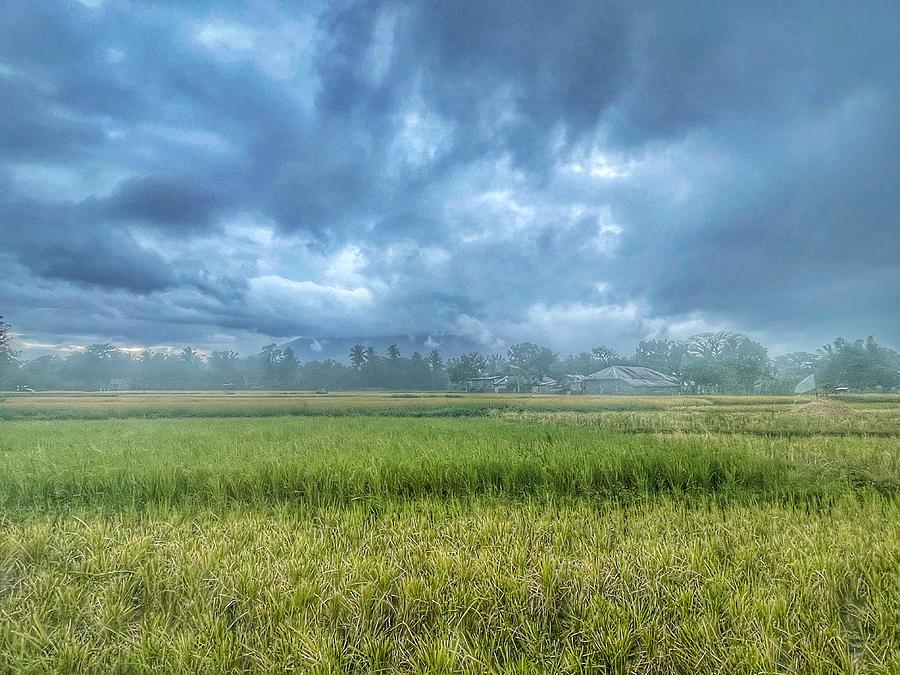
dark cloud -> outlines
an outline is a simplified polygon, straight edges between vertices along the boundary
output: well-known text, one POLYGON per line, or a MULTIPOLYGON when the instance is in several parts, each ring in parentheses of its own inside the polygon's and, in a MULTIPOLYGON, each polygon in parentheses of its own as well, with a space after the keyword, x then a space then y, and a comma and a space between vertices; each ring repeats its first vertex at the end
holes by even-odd
POLYGON ((175 283, 175 278, 159 256, 149 251, 140 251, 129 242, 105 236, 89 238, 74 245, 49 245, 25 258, 32 269, 41 276, 112 288, 122 288, 138 293, 144 293, 164 289, 175 283))
POLYGON ((215 194, 202 185, 198 185, 188 176, 162 178, 153 176, 125 180, 104 204, 104 209, 112 219, 135 220, 155 225, 181 227, 204 227, 211 224, 219 208, 218 200, 215 194))
POLYGON ((568 350, 607 340, 622 347, 643 336, 715 326, 751 331, 790 346, 816 344, 839 332, 852 336, 878 331, 886 341, 900 342, 896 288, 900 288, 900 128, 894 119, 900 96, 899 10, 892 2, 850 6, 816 3, 693 3, 688 6, 615 2, 351 2, 308 4, 37 3, 14 0, 5 10, 7 29, 0 36, 0 303, 24 333, 118 336, 131 341, 172 340, 221 344, 221 334, 266 335, 467 331, 484 339, 542 338, 568 350), (35 301, 54 308, 55 321, 24 308, 35 301), (89 308, 93 326, 71 320, 89 308))
POLYGON ((28 200, 0 202, 0 247, 41 278, 70 281, 84 284, 143 293, 164 289, 176 285, 176 275, 160 255, 139 245, 128 233, 112 227, 97 225, 97 206, 90 202, 79 204, 63 203, 37 204, 28 200))

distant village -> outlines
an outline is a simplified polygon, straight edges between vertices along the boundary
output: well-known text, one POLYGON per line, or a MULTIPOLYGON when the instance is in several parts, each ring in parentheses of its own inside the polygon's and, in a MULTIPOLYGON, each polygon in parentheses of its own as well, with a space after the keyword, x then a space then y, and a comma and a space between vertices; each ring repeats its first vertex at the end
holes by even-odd
POLYGON ((628 395, 723 394, 792 394, 804 388, 832 392, 868 391, 885 392, 900 389, 900 353, 878 344, 873 337, 851 341, 839 338, 813 352, 795 352, 771 358, 763 345, 740 333, 702 333, 683 340, 656 339, 641 341, 628 357, 604 345, 562 358, 550 348, 528 342, 511 345, 502 355, 470 350, 445 359, 439 345, 423 344, 409 353, 396 342, 377 350, 373 344, 356 343, 347 348, 347 363, 331 358, 301 360, 290 345, 266 344, 258 354, 243 356, 233 351, 205 352, 189 347, 178 350, 126 349, 110 344, 95 344, 60 355, 45 355, 29 360, 20 360, 9 324, 0 321, 0 390, 21 392, 63 390, 108 391, 177 390, 302 390, 326 393, 330 390, 451 391, 503 394, 628 395))
MULTIPOLYGON (((646 367, 617 365, 604 368, 588 375, 568 374, 558 380, 548 376, 544 376, 528 381, 526 390, 532 393, 547 394, 670 395, 681 393, 682 383, 676 378, 646 367)), ((522 384, 519 377, 514 375, 495 375, 471 378, 465 381, 465 389, 470 392, 517 393, 522 392, 522 384)))

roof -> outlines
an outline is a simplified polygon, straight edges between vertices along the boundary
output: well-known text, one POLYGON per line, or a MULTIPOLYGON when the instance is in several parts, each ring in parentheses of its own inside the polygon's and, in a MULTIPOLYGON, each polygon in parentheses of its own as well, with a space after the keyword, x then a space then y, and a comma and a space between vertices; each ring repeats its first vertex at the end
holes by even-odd
POLYGON ((466 382, 485 381, 501 381, 506 379, 506 376, 500 375, 494 375, 492 376, 481 376, 467 379, 466 382))
POLYGON ((532 386, 550 386, 558 384, 556 380, 547 376, 543 376, 540 378, 538 378, 532 381, 532 386))
POLYGON ((586 380, 616 380, 623 381, 632 386, 659 387, 671 387, 681 385, 676 379, 649 368, 637 366, 611 366, 586 376, 586 380))

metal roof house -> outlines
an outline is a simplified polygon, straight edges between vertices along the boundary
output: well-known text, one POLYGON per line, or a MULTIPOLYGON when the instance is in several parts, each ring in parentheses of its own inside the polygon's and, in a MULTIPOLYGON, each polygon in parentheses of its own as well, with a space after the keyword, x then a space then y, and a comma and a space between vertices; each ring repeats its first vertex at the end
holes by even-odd
POLYGON ((681 384, 677 379, 646 367, 634 366, 611 366, 586 376, 581 382, 582 390, 584 394, 652 395, 671 395, 679 393, 681 389, 681 384))
POLYGON ((487 376, 472 378, 465 381, 465 385, 466 391, 473 392, 486 392, 499 393, 509 391, 509 376, 495 375, 493 376, 487 376))
POLYGON ((567 394, 578 394, 583 393, 582 384, 585 376, 578 374, 567 374, 562 378, 560 379, 558 384, 561 391, 567 394))
POLYGON ((558 381, 554 379, 547 376, 544 376, 531 381, 531 393, 556 393, 559 389, 558 381))

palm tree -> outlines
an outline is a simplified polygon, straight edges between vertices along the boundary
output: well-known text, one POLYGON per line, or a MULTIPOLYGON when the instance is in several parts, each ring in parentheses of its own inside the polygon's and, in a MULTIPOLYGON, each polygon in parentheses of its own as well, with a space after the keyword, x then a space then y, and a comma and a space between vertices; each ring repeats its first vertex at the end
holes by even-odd
POLYGON ((392 344, 387 348, 387 353, 388 357, 392 360, 396 360, 401 357, 401 353, 399 348, 396 344, 392 344))
POLYGON ((185 347, 182 351, 180 358, 184 363, 189 365, 194 364, 202 360, 201 354, 196 350, 191 347, 185 347))
POLYGON ((442 370, 444 366, 443 360, 439 350, 434 347, 429 353, 425 360, 428 365, 433 372, 438 372, 442 370))
POLYGON ((363 346, 357 344, 352 347, 350 351, 349 356, 352 367, 358 370, 366 363, 366 353, 363 346))

